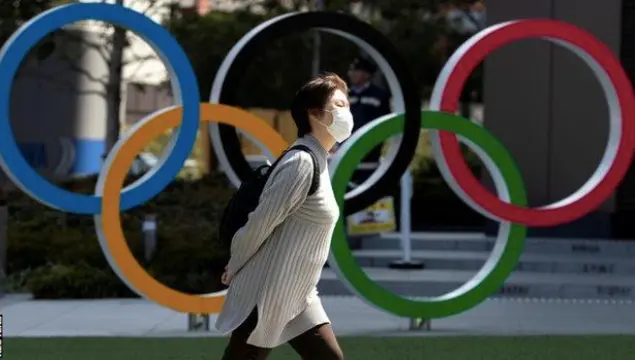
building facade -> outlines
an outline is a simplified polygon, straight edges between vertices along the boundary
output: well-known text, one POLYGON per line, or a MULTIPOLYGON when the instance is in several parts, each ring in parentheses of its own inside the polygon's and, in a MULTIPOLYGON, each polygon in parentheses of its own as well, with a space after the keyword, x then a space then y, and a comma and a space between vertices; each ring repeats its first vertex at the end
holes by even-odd
MULTIPOLYGON (((595 171, 606 146, 608 135, 608 106, 599 84, 588 67, 570 51, 544 40, 534 39, 509 45, 488 56, 485 62, 485 124, 510 150, 518 162, 526 185, 531 207, 543 206, 564 199, 582 186, 595 171)), ((635 2, 628 0, 595 1, 591 0, 543 0, 523 1, 487 0, 487 23, 492 24, 515 19, 544 18, 566 21, 587 30, 601 40, 620 58, 632 81, 635 68, 635 51, 633 42, 635 11, 635 2)), ((634 213, 635 177, 632 170, 615 192, 595 211, 573 223, 546 229, 531 229, 529 233, 545 235, 610 238, 635 237, 628 223, 634 213)))

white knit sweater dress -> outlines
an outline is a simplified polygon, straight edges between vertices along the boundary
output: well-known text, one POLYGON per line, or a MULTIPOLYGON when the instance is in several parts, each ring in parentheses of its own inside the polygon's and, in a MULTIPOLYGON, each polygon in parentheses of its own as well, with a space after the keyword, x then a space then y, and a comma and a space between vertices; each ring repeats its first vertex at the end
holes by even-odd
POLYGON ((281 345, 315 326, 330 322, 317 295, 316 286, 328 257, 332 234, 339 215, 339 209, 332 190, 327 163, 328 153, 314 137, 307 135, 294 143, 305 145, 314 151, 320 170, 320 185, 315 194, 307 197, 314 172, 313 161, 310 155, 304 151, 294 150, 287 153, 276 166, 263 190, 258 207, 250 214, 247 223, 234 236, 231 248, 231 256, 228 266, 229 271, 235 274, 228 290, 224 306, 216 321, 216 328, 223 333, 229 333, 242 324, 254 309, 258 309, 258 324, 246 343, 263 348, 271 348, 281 345))

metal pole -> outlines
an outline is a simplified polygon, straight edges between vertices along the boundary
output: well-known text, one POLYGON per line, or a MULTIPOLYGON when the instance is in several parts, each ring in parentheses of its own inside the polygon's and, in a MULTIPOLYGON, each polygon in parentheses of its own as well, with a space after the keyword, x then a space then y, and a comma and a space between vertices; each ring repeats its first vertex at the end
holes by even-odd
POLYGON ((401 214, 400 223, 401 241, 403 253, 403 263, 410 263, 412 258, 411 253, 411 214, 410 212, 411 208, 410 204, 412 188, 412 179, 410 171, 406 171, 401 179, 401 214))
POLYGON ((409 330, 424 330, 428 331, 431 330, 431 324, 430 320, 423 319, 417 318, 411 318, 409 322, 409 330))
MULTIPOLYGON (((401 187, 400 206, 400 240, 403 253, 402 260, 390 263, 390 268, 407 270, 420 269, 424 268, 423 262, 412 261, 411 246, 411 209, 412 187, 412 176, 410 170, 407 170, 402 177, 400 183, 401 187)), ((409 330, 413 331, 422 330, 430 330, 431 325, 429 320, 420 318, 409 318, 409 330)))
POLYGON ((7 262, 7 244, 8 240, 7 237, 8 215, 8 206, 0 206, 0 297, 4 297, 6 290, 6 284, 7 262))
POLYGON ((210 327, 210 320, 208 314, 200 314, 188 313, 188 331, 209 331, 210 327))
MULTIPOLYGON (((320 64, 321 60, 320 57, 321 39, 321 35, 319 30, 313 30, 313 38, 312 71, 312 75, 314 76, 319 74, 320 70, 320 64)), ((323 0, 315 0, 314 7, 315 11, 320 11, 324 10, 324 5, 323 0)))
POLYGON ((320 30, 313 30, 313 48, 312 71, 312 75, 315 76, 319 74, 320 70, 320 55, 321 39, 321 35, 319 31, 320 30))
POLYGON ((389 267, 396 269, 422 269, 424 266, 422 262, 412 261, 411 246, 411 209, 412 187, 412 176, 409 170, 404 173, 401 179, 400 206, 400 240, 402 251, 402 259, 391 263, 389 267))
POLYGON ((156 215, 152 214, 147 214, 143 222, 142 229, 144 236, 144 256, 146 261, 149 262, 153 255, 156 248, 157 238, 157 233, 156 215))
POLYGON ((205 122, 201 122, 199 125, 199 132, 201 151, 201 163, 199 163, 200 168, 203 175, 209 175, 213 168, 213 159, 212 150, 210 142, 209 124, 205 122))

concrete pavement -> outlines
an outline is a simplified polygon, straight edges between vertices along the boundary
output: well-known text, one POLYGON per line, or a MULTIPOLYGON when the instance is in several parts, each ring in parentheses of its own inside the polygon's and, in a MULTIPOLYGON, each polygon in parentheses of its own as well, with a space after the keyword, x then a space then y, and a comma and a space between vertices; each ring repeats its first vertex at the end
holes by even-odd
MULTIPOLYGON (((635 303, 628 301, 545 300, 535 299, 490 299, 473 309, 449 318, 433 320, 431 331, 408 331, 409 320, 388 315, 364 303, 356 297, 344 296, 323 296, 322 301, 332 321, 336 333, 341 336, 365 335, 400 336, 485 335, 519 335, 546 334, 561 335, 604 334, 635 334, 635 303)), ((212 330, 205 332, 187 332, 187 314, 178 313, 142 299, 68 300, 29 300, 24 296, 11 295, 0 299, 0 310, 4 316, 4 337, 161 337, 202 336, 223 336, 213 329, 215 316, 211 317, 212 330)))

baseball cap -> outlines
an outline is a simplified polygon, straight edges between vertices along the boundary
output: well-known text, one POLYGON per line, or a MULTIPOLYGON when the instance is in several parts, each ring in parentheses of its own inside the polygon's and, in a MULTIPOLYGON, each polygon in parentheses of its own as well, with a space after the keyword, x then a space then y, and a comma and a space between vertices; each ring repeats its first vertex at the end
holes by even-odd
POLYGON ((365 71, 371 74, 375 72, 377 69, 376 65, 371 61, 370 60, 363 57, 358 57, 353 60, 353 61, 350 66, 351 71, 352 70, 360 70, 365 71))

